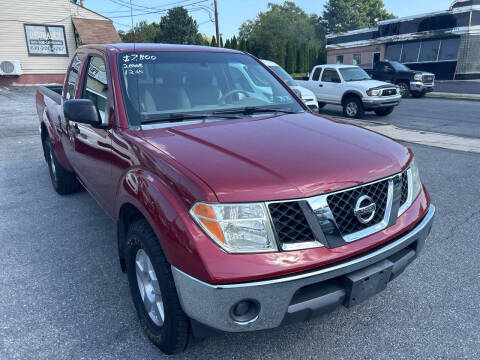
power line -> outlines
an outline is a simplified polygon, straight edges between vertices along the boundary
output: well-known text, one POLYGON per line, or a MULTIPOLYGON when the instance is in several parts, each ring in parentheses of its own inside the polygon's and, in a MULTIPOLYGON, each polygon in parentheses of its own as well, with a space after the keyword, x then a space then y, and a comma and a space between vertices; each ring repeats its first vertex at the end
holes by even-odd
MULTIPOLYGON (((137 17, 137 16, 141 16, 158 13, 163 13, 168 11, 169 9, 159 9, 157 10, 140 13, 138 13, 131 15, 125 15, 111 16, 108 18, 124 18, 132 16, 137 17)), ((199 1, 188 4, 182 5, 185 7, 200 4, 209 0, 201 0, 199 1)))

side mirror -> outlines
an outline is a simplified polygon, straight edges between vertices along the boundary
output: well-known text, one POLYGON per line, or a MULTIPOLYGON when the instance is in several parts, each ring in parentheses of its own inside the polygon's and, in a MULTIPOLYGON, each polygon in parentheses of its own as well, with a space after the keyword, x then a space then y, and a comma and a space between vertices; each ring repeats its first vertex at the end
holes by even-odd
POLYGON ((87 124, 91 125, 95 127, 102 127, 102 121, 99 114, 97 109, 93 102, 89 99, 73 99, 65 101, 63 106, 64 116, 68 119, 75 122, 87 124))

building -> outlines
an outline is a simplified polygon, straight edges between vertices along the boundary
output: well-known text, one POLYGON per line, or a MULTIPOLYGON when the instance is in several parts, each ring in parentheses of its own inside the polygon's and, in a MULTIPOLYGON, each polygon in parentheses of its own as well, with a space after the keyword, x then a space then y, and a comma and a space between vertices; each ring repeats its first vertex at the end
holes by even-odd
POLYGON ((376 61, 382 60, 399 61, 416 70, 428 71, 436 74, 437 79, 480 79, 480 0, 458 0, 453 2, 449 10, 383 21, 379 21, 377 27, 356 30, 341 34, 327 35, 327 63, 335 63, 354 64, 370 69, 376 61))
POLYGON ((111 20, 82 6, 83 0, 80 6, 68 0, 7 0, 2 2, 2 10, 0 14, 0 85, 19 84, 29 84, 62 83, 70 60, 78 45, 92 43, 110 43, 121 42, 111 20))

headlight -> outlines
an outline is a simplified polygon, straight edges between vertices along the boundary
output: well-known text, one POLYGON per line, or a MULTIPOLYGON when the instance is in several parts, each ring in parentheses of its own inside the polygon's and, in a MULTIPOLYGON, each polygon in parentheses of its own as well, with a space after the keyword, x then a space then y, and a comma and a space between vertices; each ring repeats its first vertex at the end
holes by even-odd
POLYGON ((415 159, 412 160, 407 170, 408 184, 408 196, 406 202, 399 208, 398 216, 400 216, 408 209, 418 196, 422 190, 422 185, 419 174, 419 170, 416 163, 415 159))
POLYGON ((422 81, 423 77, 422 74, 415 74, 414 76, 414 80, 417 81, 422 81))
POLYGON ((272 227, 267 212, 266 205, 262 203, 238 204, 218 204, 196 203, 189 212, 197 223, 218 246, 230 253, 249 253, 277 251, 277 247, 272 227))
POLYGON ((422 184, 420 179, 419 170, 417 165, 415 159, 413 159, 410 165, 411 174, 412 192, 412 202, 415 200, 420 193, 422 189, 422 184))
POLYGON ((368 96, 379 96, 381 92, 381 91, 382 90, 378 89, 373 88, 373 89, 366 90, 368 91, 366 92, 368 96))

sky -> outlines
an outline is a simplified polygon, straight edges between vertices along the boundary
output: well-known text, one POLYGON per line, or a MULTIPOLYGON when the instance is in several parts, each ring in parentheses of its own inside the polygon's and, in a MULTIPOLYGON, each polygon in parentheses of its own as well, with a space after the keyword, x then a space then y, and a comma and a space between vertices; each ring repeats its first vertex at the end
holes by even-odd
MULTIPOLYGON (((215 26, 209 17, 213 18, 213 11, 208 11, 208 7, 213 8, 213 0, 131 0, 133 4, 149 8, 144 11, 133 11, 134 15, 140 13, 152 12, 153 13, 134 16, 134 24, 144 19, 148 22, 155 21, 159 22, 160 18, 165 12, 157 13, 158 9, 165 9, 177 5, 189 5, 190 13, 199 25, 199 31, 210 37, 215 34, 215 26)), ((245 20, 254 19, 259 12, 266 11, 268 2, 283 3, 283 0, 218 0, 219 24, 220 32, 224 40, 238 34, 238 29, 245 20)), ((421 14, 436 11, 447 10, 451 4, 453 0, 384 0, 386 9, 398 17, 421 14)), ((112 19, 117 30, 128 30, 131 26, 129 7, 123 4, 128 4, 130 0, 85 0, 84 5, 88 8, 112 19)), ((309 13, 322 14, 323 6, 328 0, 295 0, 295 3, 309 13)))

